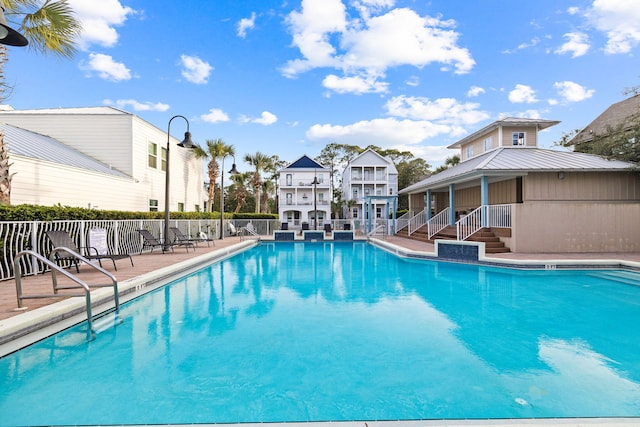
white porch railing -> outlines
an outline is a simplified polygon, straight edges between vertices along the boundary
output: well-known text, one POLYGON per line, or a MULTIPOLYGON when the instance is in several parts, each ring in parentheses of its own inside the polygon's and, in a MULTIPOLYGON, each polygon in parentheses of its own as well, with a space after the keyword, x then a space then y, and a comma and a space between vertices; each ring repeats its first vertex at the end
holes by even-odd
POLYGON ((410 235, 425 224, 426 224, 426 210, 423 210, 414 216, 409 220, 408 229, 408 234, 410 235))
POLYGON ((431 239, 431 237, 435 235, 445 228, 449 225, 449 213, 450 209, 449 210, 449 206, 434 216, 427 222, 428 226, 428 238, 431 239))
POLYGON ((485 227, 489 228, 493 227, 500 228, 511 228, 511 204, 502 204, 500 205, 485 205, 481 206, 462 218, 456 223, 458 240, 465 240, 476 232, 485 227))
POLYGON ((410 210, 409 211, 397 218, 396 219, 396 233, 401 230, 408 226, 410 218, 414 216, 414 211, 410 210))

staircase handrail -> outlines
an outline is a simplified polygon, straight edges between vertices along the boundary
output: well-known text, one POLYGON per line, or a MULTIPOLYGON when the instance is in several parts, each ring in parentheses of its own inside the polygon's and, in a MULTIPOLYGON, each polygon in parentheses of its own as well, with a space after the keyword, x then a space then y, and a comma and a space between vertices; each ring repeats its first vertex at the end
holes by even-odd
POLYGON ((512 214, 511 216, 512 204, 499 204, 497 205, 489 205, 487 215, 487 227, 507 228, 511 228, 512 224, 511 223, 512 214))
POLYGON ((446 206, 446 208, 434 216, 427 222, 428 228, 428 239, 435 235, 441 231, 449 225, 449 212, 450 208, 446 206))
POLYGON ((482 214, 486 211, 488 206, 484 205, 477 208, 473 211, 456 222, 457 236, 458 241, 465 240, 469 237, 483 228, 482 214))
POLYGON ((408 226, 408 235, 410 236, 414 232, 424 225, 427 222, 426 217, 426 210, 422 210, 422 211, 410 218, 408 226))
POLYGON ((407 227, 409 223, 410 218, 414 215, 414 211, 410 210, 409 211, 397 218, 396 219, 396 233, 401 230, 407 227))

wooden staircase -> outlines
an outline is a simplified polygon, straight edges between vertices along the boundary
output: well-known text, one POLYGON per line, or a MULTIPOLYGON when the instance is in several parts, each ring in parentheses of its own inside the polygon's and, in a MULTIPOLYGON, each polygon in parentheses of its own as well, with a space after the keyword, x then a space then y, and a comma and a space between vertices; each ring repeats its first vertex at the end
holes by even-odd
MULTIPOLYGON (((457 232, 455 226, 448 226, 430 239, 428 237, 427 225, 424 225, 409 236, 407 227, 401 230, 396 234, 397 236, 430 243, 434 243, 435 239, 448 240, 457 240, 457 232)), ((483 228, 468 238, 467 241, 485 242, 485 253, 500 253, 511 252, 500 239, 500 238, 495 235, 491 228, 483 228)))

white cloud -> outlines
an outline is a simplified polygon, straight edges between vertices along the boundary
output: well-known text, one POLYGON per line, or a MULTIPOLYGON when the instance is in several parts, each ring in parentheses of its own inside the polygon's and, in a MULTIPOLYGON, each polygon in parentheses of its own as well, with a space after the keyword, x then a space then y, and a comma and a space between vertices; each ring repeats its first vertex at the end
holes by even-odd
POLYGON ((325 88, 332 90, 338 93, 351 93, 355 94, 374 93, 386 93, 388 90, 388 83, 379 81, 373 76, 368 76, 362 77, 358 76, 348 77, 341 77, 331 74, 326 76, 322 83, 325 88))
POLYGON ((404 82, 409 86, 417 87, 420 83, 420 78, 417 76, 411 76, 404 82))
POLYGON ((515 88, 509 93, 508 98, 510 102, 515 103, 534 103, 539 101, 536 97, 536 91, 527 85, 517 84, 515 88))
MULTIPOLYGON (((459 33, 454 31, 455 21, 419 15, 409 8, 397 8, 389 10, 395 3, 390 0, 359 0, 352 3, 356 11, 348 15, 346 5, 341 0, 303 0, 301 10, 290 13, 286 20, 293 38, 293 45, 299 49, 301 57, 287 62, 281 71, 285 76, 292 77, 315 68, 333 68, 344 72, 343 76, 332 76, 328 83, 335 85, 327 87, 346 93, 352 87, 354 93, 363 93, 362 83, 374 81, 383 76, 388 68, 408 65, 420 68, 435 63, 443 64, 443 68, 451 68, 457 74, 468 73, 476 64, 468 50, 458 46, 459 33), (360 83, 351 87, 348 83, 356 83, 360 83), (351 20, 351 15, 360 15, 351 20)), ((381 87, 375 86, 367 90, 379 91, 381 87)))
POLYGON ((268 111, 262 111, 260 118, 251 118, 244 116, 241 117, 240 120, 243 123, 250 123, 261 124, 267 126, 271 125, 277 122, 277 116, 272 113, 268 111))
POLYGON ((475 103, 460 103, 456 100, 452 98, 442 98, 432 101, 427 98, 417 97, 398 96, 389 100, 385 106, 389 115, 402 118, 406 118, 414 120, 425 120, 440 123, 452 124, 456 126, 473 125, 490 117, 486 112, 479 110, 479 104, 475 103))
POLYGON ((571 53, 573 58, 581 56, 587 53, 590 48, 589 38, 585 33, 579 32, 570 33, 564 34, 564 38, 569 39, 561 46, 555 50, 555 53, 562 54, 571 53))
POLYGON ((206 84, 208 79, 213 68, 210 64, 204 61, 197 56, 181 55, 180 63, 183 68, 181 74, 190 82, 196 84, 206 84))
POLYGON ((69 5, 76 15, 82 26, 82 34, 79 41, 79 46, 81 50, 87 50, 91 45, 95 44, 105 47, 113 47, 117 42, 119 36, 115 27, 123 25, 129 15, 138 13, 131 8, 123 6, 119 0, 68 0, 69 5))
POLYGON ((80 65, 81 69, 88 71, 91 76, 94 72, 102 79, 116 82, 124 80, 129 80, 132 78, 131 71, 122 63, 114 61, 110 55, 90 53, 89 56, 89 60, 88 64, 82 63, 80 65))
POLYGON ((226 122, 230 120, 228 115, 223 110, 219 109, 210 109, 208 113, 200 116, 200 117, 204 122, 213 123, 226 122))
POLYGON ((486 92, 484 88, 476 86, 472 86, 468 91, 467 93, 467 97, 475 97, 480 95, 481 94, 486 92))
POLYGON ((429 121, 406 120, 399 120, 395 118, 382 118, 378 119, 361 121, 346 126, 326 124, 317 124, 310 127, 306 134, 307 138, 311 140, 332 140, 347 144, 362 145, 363 141, 386 148, 394 145, 407 144, 412 146, 439 135, 448 135, 454 130, 451 126, 440 124, 435 124, 429 121))
POLYGON ((162 112, 166 111, 171 107, 167 104, 161 103, 144 102, 140 102, 132 99, 122 99, 114 101, 107 99, 103 101, 104 106, 105 105, 113 106, 120 109, 127 110, 129 106, 131 108, 135 111, 155 111, 162 112))
POLYGON ((244 18, 239 21, 237 25, 237 36, 243 38, 247 37, 246 36, 247 30, 252 29, 253 29, 255 25, 256 13, 254 12, 253 11, 250 18, 244 18))
POLYGON ((563 99, 565 103, 572 102, 579 102, 589 98, 595 93, 595 90, 586 88, 574 82, 566 81, 553 83, 559 95, 563 99))
POLYGON ((610 54, 614 54, 629 53, 632 49, 640 44, 640 9, 637 0, 594 0, 591 8, 586 14, 587 18, 596 29, 606 34, 608 40, 605 49, 605 53, 610 54))

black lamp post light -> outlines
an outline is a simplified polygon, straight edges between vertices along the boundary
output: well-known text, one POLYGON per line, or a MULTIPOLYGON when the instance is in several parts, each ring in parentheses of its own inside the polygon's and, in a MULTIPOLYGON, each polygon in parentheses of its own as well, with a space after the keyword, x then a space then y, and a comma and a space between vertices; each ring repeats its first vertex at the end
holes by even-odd
POLYGON ((4 13, 5 9, 0 6, 0 44, 22 47, 28 45, 28 40, 21 34, 15 30, 8 26, 4 13))
POLYGON ((189 131, 189 121, 184 116, 176 115, 169 120, 167 134, 166 159, 165 182, 165 198, 164 223, 163 250, 168 250, 171 245, 169 239, 170 204, 169 202, 170 192, 170 129, 172 120, 179 117, 185 120, 187 124, 187 130, 185 134, 184 140, 177 145, 184 148, 193 149, 195 146, 191 138, 191 134, 189 131))

